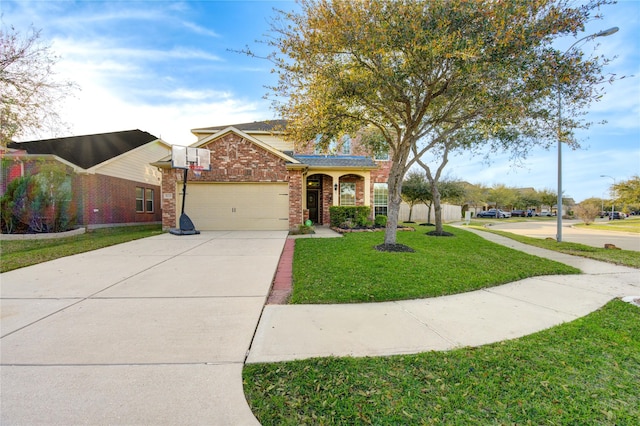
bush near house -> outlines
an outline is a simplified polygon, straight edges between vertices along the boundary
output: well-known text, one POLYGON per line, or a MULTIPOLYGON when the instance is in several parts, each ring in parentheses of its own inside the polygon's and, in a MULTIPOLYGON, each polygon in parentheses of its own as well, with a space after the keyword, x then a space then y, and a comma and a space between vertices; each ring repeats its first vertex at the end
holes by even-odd
POLYGON ((2 213, 0 217, 0 228, 3 233, 35 233, 62 232, 73 228, 76 221, 72 202, 71 181, 65 170, 52 165, 43 165, 37 174, 32 174, 16 178, 9 183, 5 193, 0 199, 0 205, 2 213))
POLYGON ((386 227, 387 221, 387 216, 383 215, 377 215, 375 218, 375 219, 374 223, 376 227, 386 227))
POLYGON ((357 227, 371 226, 372 224, 369 218, 372 209, 368 206, 333 206, 329 208, 330 216, 330 225, 333 227, 342 228, 346 227, 350 228, 357 227))

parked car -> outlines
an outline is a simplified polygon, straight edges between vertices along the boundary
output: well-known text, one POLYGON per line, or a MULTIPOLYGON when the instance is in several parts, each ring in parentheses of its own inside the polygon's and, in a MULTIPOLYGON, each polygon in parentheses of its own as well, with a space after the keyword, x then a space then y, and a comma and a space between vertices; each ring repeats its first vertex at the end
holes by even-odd
MULTIPOLYGON (((496 218, 496 209, 488 209, 490 210, 478 212, 477 216, 479 218, 496 218)), ((511 216, 510 214, 501 210, 498 210, 498 218, 506 218, 511 216)))
POLYGON ((609 213, 609 220, 622 219, 624 218, 622 214, 619 212, 615 212, 615 211, 609 213))
POLYGON ((540 216, 547 217, 551 217, 555 216, 555 214, 551 212, 547 211, 543 212, 542 212, 538 215, 540 216))
POLYGON ((525 217, 527 216, 527 212, 524 210, 514 210, 511 212, 511 216, 514 217, 525 217))

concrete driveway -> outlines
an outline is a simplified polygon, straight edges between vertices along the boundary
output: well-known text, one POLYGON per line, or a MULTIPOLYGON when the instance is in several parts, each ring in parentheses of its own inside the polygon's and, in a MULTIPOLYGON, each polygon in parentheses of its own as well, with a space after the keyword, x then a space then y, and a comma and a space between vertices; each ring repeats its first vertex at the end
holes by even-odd
MULTIPOLYGON (((575 224, 582 223, 581 221, 564 219, 562 230, 563 241, 578 243, 590 246, 603 248, 605 244, 613 244, 621 249, 628 250, 640 251, 640 234, 627 232, 609 231, 599 230, 582 227, 571 227, 575 224)), ((535 238, 556 238, 557 228, 557 221, 552 221, 507 222, 497 222, 492 225, 491 229, 495 229, 535 238)))
POLYGON ((276 269, 287 231, 227 232, 219 231, 190 236, 161 235, 61 259, 1 274, 1 320, 0 333, 1 389, 0 424, 139 424, 170 425, 193 424, 241 425, 258 424, 244 398, 241 376, 242 368, 276 269))

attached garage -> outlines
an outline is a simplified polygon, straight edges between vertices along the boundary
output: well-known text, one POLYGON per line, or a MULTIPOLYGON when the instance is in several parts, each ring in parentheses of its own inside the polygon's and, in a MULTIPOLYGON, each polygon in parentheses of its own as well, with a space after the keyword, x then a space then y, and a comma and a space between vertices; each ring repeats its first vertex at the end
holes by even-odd
MULTIPOLYGON (((212 183, 188 182, 185 212, 198 230, 289 230, 289 194, 288 183, 284 182, 272 183, 212 183)), ((176 187, 177 212, 178 220, 182 203, 182 184, 178 183, 176 187)))

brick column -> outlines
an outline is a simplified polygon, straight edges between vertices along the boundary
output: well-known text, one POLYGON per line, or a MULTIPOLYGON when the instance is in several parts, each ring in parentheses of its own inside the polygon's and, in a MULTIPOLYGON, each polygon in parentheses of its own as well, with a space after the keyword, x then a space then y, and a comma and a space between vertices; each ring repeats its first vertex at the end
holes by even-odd
POLYGON ((296 230, 303 222, 303 203, 302 184, 303 178, 301 170, 289 170, 289 230, 296 230))
POLYGON ((163 169, 161 196, 162 212, 162 229, 166 231, 171 228, 175 228, 177 221, 177 201, 176 186, 177 182, 176 175, 182 172, 182 170, 174 169, 163 169))

